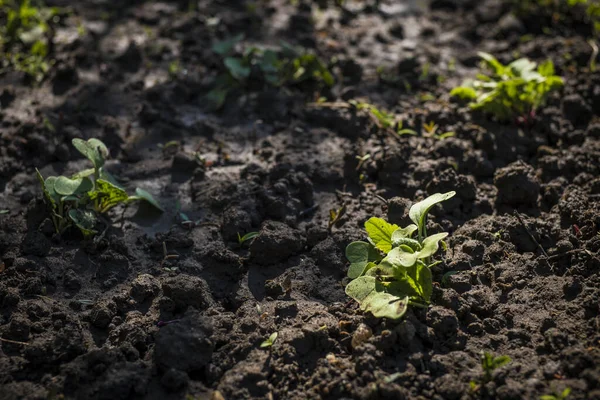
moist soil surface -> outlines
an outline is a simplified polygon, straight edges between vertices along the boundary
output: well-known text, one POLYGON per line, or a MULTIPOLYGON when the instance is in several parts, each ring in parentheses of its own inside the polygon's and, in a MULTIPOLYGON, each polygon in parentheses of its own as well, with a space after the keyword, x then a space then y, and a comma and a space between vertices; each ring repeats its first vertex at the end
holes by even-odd
POLYGON ((346 2, 341 10, 334 2, 204 1, 52 1, 48 5, 69 6, 73 11, 54 28, 53 65, 41 84, 33 84, 20 72, 5 71, 0 78, 0 187, 3 213, 0 217, 0 399, 534 399, 571 388, 569 399, 600 399, 600 73, 589 66, 595 55, 590 31, 578 13, 558 20, 542 15, 514 16, 510 3, 496 0, 411 2, 346 2), (429 194, 456 190, 457 196, 432 210, 428 231, 450 233, 441 263, 433 268, 435 287, 430 308, 410 308, 401 321, 377 319, 363 313, 344 293, 348 265, 343 252, 349 242, 365 239, 364 222, 374 215, 405 226, 409 205, 429 194), (108 228, 89 241, 74 229, 56 235, 34 171, 37 167, 44 176, 75 173, 89 164, 70 144, 75 137, 101 139, 111 149, 107 169, 131 192, 138 186, 153 194, 166 210, 162 214, 143 204, 110 210, 108 228), (551 58, 566 84, 526 123, 499 123, 449 98, 448 91, 478 72, 478 50, 492 53, 505 63, 522 56, 540 62, 551 58), (318 55, 332 72, 336 83, 331 87, 309 80, 279 87, 254 78, 230 92, 220 110, 212 106, 206 97, 224 66, 211 44, 244 32, 243 45, 278 47, 282 40, 318 55), (396 135, 379 126, 369 114, 346 103, 354 99, 366 101, 397 115, 417 135, 396 135), (513 359, 485 380, 480 361, 482 350, 513 359), (422 126, 431 121, 452 137, 434 138, 422 126), (260 232, 254 240, 238 244, 238 233, 260 232), (279 334, 271 347, 260 346, 274 331, 279 334), (330 210, 343 210, 330 228, 330 210))

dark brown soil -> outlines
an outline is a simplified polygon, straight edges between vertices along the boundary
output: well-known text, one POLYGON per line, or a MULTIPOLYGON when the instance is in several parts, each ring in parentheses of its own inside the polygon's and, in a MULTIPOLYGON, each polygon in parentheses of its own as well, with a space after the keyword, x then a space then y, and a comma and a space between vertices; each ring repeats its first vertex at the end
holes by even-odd
POLYGON ((508 0, 435 0, 423 8, 420 1, 350 2, 344 12, 332 4, 322 10, 310 1, 153 1, 54 1, 50 5, 71 5, 75 13, 56 28, 55 65, 40 86, 31 86, 15 71, 0 76, 0 208, 10 210, 0 218, 0 399, 436 399, 533 399, 571 387, 570 399, 600 399, 600 72, 589 71, 592 49, 578 19, 564 21, 560 29, 541 29, 542 19, 513 17, 508 0), (377 320, 361 313, 344 293, 347 267, 343 249, 350 241, 364 238, 363 222, 372 215, 403 223, 408 205, 430 193, 457 190, 457 196, 433 212, 430 229, 450 232, 449 249, 434 272, 434 300, 429 310, 411 309, 401 321, 377 320), (85 242, 76 231, 58 237, 50 227, 34 168, 46 175, 72 173, 87 163, 69 144, 73 137, 100 138, 112 151, 108 169, 131 190, 139 186, 154 194, 168 211, 160 215, 146 208, 117 209, 109 215, 114 224, 99 241, 85 242), (477 51, 488 51, 506 62, 523 55, 539 62, 551 58, 566 84, 538 113, 532 125, 499 124, 449 100, 448 91, 476 72, 477 51), (320 92, 310 85, 275 88, 259 83, 230 95, 221 111, 211 110, 204 97, 221 65, 210 44, 242 32, 256 45, 277 45, 281 39, 310 49, 326 60, 334 59, 335 87, 320 92), (396 138, 381 132, 367 115, 339 105, 341 101, 361 98, 404 117, 405 125, 421 134, 396 138), (482 376, 480 352, 511 356, 513 362, 493 372, 491 382, 471 388, 482 376), (456 136, 442 140, 422 136, 422 123, 433 121, 456 136), (261 231, 249 248, 238 246, 237 233, 261 231), (329 232, 329 209, 346 208, 346 212, 329 232), (175 139, 182 144, 175 154, 164 152, 158 145, 175 139), (259 346, 274 331, 279 335, 271 349, 259 346), (397 81, 379 80, 377 68, 384 67, 397 81), (177 59, 182 70, 170 77, 169 64, 177 59), (309 105, 323 95, 334 105, 309 105), (356 156, 372 156, 358 169, 356 156), (179 207, 194 223, 181 223, 179 207), (163 247, 179 257, 164 260, 163 247))

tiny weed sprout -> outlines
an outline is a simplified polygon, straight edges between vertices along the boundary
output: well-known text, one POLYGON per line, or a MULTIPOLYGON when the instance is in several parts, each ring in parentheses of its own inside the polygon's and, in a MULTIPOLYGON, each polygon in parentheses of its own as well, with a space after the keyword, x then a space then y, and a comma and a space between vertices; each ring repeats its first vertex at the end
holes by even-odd
POLYGON ((494 357, 492 354, 485 351, 481 353, 481 364, 483 372, 483 382, 486 383, 492 381, 492 372, 496 369, 504 366, 510 363, 512 360, 509 356, 503 355, 494 357))
POLYGON ((249 241, 255 238, 259 235, 259 232, 249 232, 242 236, 238 233, 237 234, 238 238, 238 242, 241 247, 246 241, 249 241))
POLYGON ((396 115, 379 109, 372 104, 355 100, 350 100, 348 103, 353 106, 358 110, 366 110, 379 129, 391 131, 395 132, 398 136, 407 135, 415 135, 418 133, 411 129, 403 128, 403 122, 396 115))
POLYGON ((105 161, 109 154, 107 147, 99 139, 90 139, 86 141, 77 138, 72 141, 74 147, 92 162, 93 168, 83 170, 69 177, 63 176, 50 176, 44 179, 40 172, 36 169, 37 175, 42 188, 44 200, 50 209, 51 217, 57 233, 62 233, 71 226, 76 226, 86 238, 97 234, 96 227, 101 215, 120 204, 126 204, 136 201, 143 200, 159 210, 164 211, 157 201, 145 190, 137 188, 135 195, 130 196, 104 168, 105 161))
POLYGON ((554 394, 550 395, 542 395, 539 400, 566 400, 570 394, 571 392, 571 388, 566 387, 562 392, 555 392, 554 394))
POLYGON ((500 121, 520 119, 528 122, 535 114, 535 110, 544 104, 549 93, 559 89, 564 85, 561 77, 555 75, 554 65, 550 60, 538 65, 526 58, 518 59, 505 66, 489 53, 478 53, 486 66, 492 72, 488 74, 480 73, 475 80, 465 81, 462 86, 453 89, 449 94, 453 97, 470 101, 469 106, 475 110, 481 110, 494 116, 500 121))
POLYGON ((403 228, 391 224, 380 218, 372 217, 364 224, 368 237, 368 242, 359 241, 350 243, 346 249, 346 256, 350 263, 348 275, 352 280, 346 287, 346 294, 358 302, 362 311, 371 312, 375 317, 397 319, 403 316, 409 305, 425 307, 429 304, 433 287, 432 276, 430 268, 440 262, 431 259, 439 248, 440 243, 448 234, 444 232, 428 236, 426 230, 427 214, 433 206, 454 196, 455 191, 443 194, 437 193, 413 205, 409 211, 409 217, 415 223, 403 228))
POLYGON ((278 336, 278 332, 274 332, 265 340, 260 344, 260 348, 269 348, 273 346, 278 336))

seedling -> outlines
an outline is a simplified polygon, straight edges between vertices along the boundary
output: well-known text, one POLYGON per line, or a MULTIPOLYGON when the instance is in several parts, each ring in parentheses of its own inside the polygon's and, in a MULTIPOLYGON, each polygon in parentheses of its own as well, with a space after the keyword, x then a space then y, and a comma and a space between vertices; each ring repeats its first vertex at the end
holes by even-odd
POLYGON ((571 388, 567 387, 561 392, 555 392, 554 394, 550 395, 542 395, 539 400, 566 400, 570 394, 571 392, 571 388))
POLYGON ((535 114, 536 109, 544 104, 549 93, 560 89, 563 85, 563 79, 555 75, 554 66, 550 60, 538 65, 526 58, 520 58, 505 66, 490 54, 479 52, 479 56, 483 59, 484 65, 492 72, 487 74, 480 73, 475 80, 465 81, 462 86, 453 89, 449 95, 464 100, 470 100, 469 106, 475 110, 481 110, 494 116, 500 121, 514 120, 520 118, 525 121, 529 121, 535 114))
POLYGON ((238 242, 241 247, 246 241, 254 240, 252 239, 256 238, 259 234, 259 232, 249 232, 242 236, 238 233, 237 234, 238 238, 238 242))
POLYGON ((375 317, 397 319, 403 316, 408 306, 427 307, 430 301, 433 287, 431 268, 440 262, 431 259, 439 248, 440 242, 449 234, 445 232, 428 236, 426 229, 427 214, 433 206, 454 196, 454 191, 443 194, 437 193, 413 205, 409 211, 409 217, 414 223, 403 229, 380 218, 372 217, 364 224, 368 237, 368 242, 359 241, 350 243, 346 249, 346 257, 351 262, 347 276, 353 279, 346 287, 346 294, 358 302, 362 311, 370 311, 375 317))
POLYGON ((418 134, 414 130, 408 129, 404 129, 402 120, 396 115, 379 109, 372 104, 362 101, 350 100, 348 103, 353 106, 358 110, 366 110, 369 114, 371 118, 378 127, 383 130, 394 132, 398 135, 414 135, 418 134))
POLYGON ((292 85, 311 80, 320 85, 333 86, 334 78, 324 62, 319 59, 316 55, 294 47, 283 41, 278 49, 265 49, 253 46, 242 46, 245 35, 241 34, 213 44, 212 50, 222 57, 222 61, 225 72, 219 75, 215 81, 215 86, 207 95, 208 100, 212 102, 216 108, 221 108, 229 92, 233 89, 246 86, 253 71, 268 84, 274 86, 292 85), (241 51, 235 51, 238 47, 241 51))
POLYGON ((90 139, 86 141, 79 139, 73 139, 72 143, 76 149, 92 162, 93 168, 83 170, 70 177, 62 176, 50 176, 44 179, 36 168, 37 175, 43 190, 44 200, 50 209, 51 217, 57 233, 62 233, 71 226, 77 226, 86 238, 93 236, 97 233, 96 226, 102 215, 118 204, 128 204, 134 201, 144 200, 159 210, 163 211, 157 201, 145 190, 137 188, 135 196, 129 196, 125 191, 104 168, 105 161, 109 154, 107 147, 99 139, 90 139))
POLYGON ((346 205, 345 203, 338 209, 330 209, 329 211, 329 215, 328 230, 330 233, 333 227, 342 218, 346 211, 346 205))
POLYGON ((483 382, 486 383, 492 381, 492 372, 496 369, 505 366, 513 360, 509 356, 505 355, 497 356, 495 357, 490 353, 483 351, 481 354, 481 364, 483 372, 483 382))
POLYGON ((273 346, 278 336, 278 332, 274 332, 265 340, 261 343, 260 348, 269 348, 273 346))
POLYGON ((54 31, 51 25, 62 11, 56 7, 45 7, 41 1, 23 0, 1 0, 0 5, 0 52, 0 73, 10 69, 24 72, 39 83, 45 76, 53 62, 48 57, 54 31))
POLYGON ((423 124, 423 128, 426 133, 425 137, 432 137, 438 140, 442 140, 451 137, 455 136, 455 132, 451 131, 442 133, 437 133, 439 128, 439 125, 432 121, 428 122, 430 123, 425 123, 423 124))

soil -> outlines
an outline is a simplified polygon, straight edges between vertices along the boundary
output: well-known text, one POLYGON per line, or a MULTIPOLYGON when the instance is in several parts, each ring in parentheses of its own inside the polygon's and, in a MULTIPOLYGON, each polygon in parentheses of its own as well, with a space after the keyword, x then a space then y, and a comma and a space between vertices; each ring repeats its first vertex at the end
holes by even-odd
POLYGON ((41 85, 33 85, 18 71, 0 75, 0 184, 2 208, 9 211, 0 217, 0 399, 505 399, 534 399, 571 387, 570 399, 600 399, 600 73, 589 70, 593 51, 578 15, 542 30, 553 19, 513 16, 509 1, 489 0, 379 2, 346 2, 345 10, 324 1, 324 9, 309 1, 78 1, 54 0, 48 5, 71 6, 74 12, 56 27, 52 69, 41 85), (434 272, 434 297, 429 309, 411 308, 400 321, 380 320, 363 314, 344 292, 347 267, 343 249, 351 241, 364 239, 363 222, 376 215, 404 225, 409 205, 427 195, 456 189, 456 198, 433 210, 428 231, 449 231, 448 249, 434 272), (76 137, 102 139, 112 152, 108 168, 131 193, 136 186, 151 192, 167 210, 162 214, 142 205, 115 209, 109 216, 114 225, 94 241, 85 241, 78 232, 54 234, 35 174, 36 166, 44 176, 72 173, 88 165, 69 143, 76 137), (477 51, 489 52, 506 62, 523 55, 539 62, 551 58, 566 84, 537 113, 531 125, 501 124, 449 99, 448 91, 477 72, 477 51), (221 110, 211 109, 205 97, 222 65, 210 44, 243 32, 248 43, 276 47, 281 40, 307 48, 329 62, 337 83, 330 89, 300 84, 278 88, 260 82, 230 94, 221 110), (417 130, 419 135, 395 137, 382 131, 366 113, 343 105, 348 99, 363 99, 403 117, 404 127, 417 130), (481 351, 510 356, 512 361, 482 383, 481 351), (441 140, 425 136, 421 124, 432 121, 455 136, 441 140), (236 235, 259 231, 255 240, 240 246, 236 235), (330 209, 346 211, 329 230, 330 209), (260 345, 275 331, 279 334, 271 348, 260 345), (181 69, 170 76, 169 65, 177 60, 181 69), (381 66, 392 78, 380 78, 381 66), (175 139, 176 147, 158 147, 175 139), (359 165, 358 155, 371 157, 359 165), (327 104, 312 103, 323 96, 327 104))

